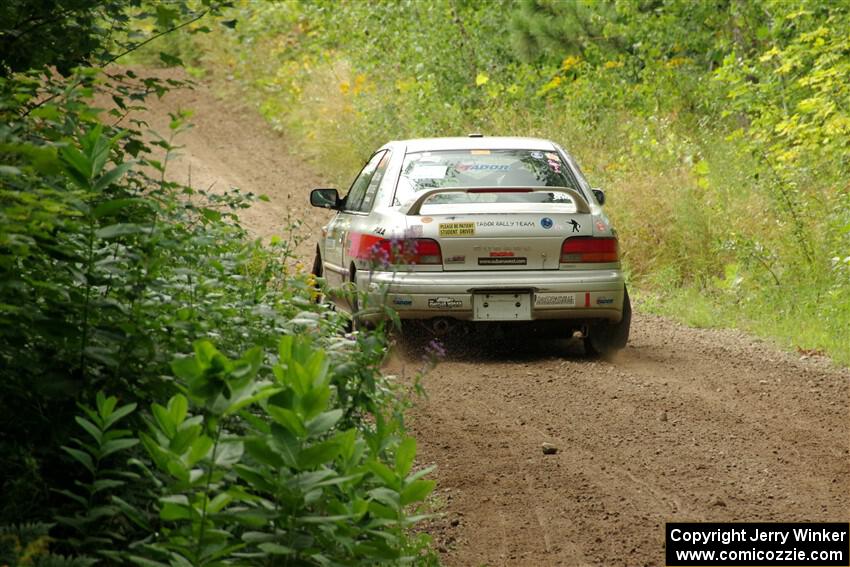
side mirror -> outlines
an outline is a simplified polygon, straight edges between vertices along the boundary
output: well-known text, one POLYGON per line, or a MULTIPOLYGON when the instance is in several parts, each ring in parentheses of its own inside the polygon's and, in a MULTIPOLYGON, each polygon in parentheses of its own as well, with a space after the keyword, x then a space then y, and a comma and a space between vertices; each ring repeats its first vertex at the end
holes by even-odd
POLYGON ((310 204, 315 207, 327 208, 334 210, 339 210, 341 206, 339 195, 337 190, 332 188, 321 188, 312 190, 310 196, 310 204))
POLYGON ((593 188, 592 191, 594 195, 600 206, 605 204, 605 194, 603 190, 599 188, 593 188))

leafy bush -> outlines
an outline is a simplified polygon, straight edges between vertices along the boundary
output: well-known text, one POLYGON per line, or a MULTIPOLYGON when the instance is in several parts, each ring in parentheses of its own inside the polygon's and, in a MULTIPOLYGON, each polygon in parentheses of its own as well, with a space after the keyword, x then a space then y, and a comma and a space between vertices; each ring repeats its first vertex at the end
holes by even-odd
POLYGON ((301 564, 402 564, 418 560, 426 538, 411 539, 406 530, 420 518, 406 514, 409 507, 422 501, 433 488, 433 481, 421 479, 430 469, 412 471, 416 442, 400 433, 396 423, 377 413, 374 424, 344 427, 342 419, 346 409, 333 384, 346 375, 346 365, 335 365, 313 337, 288 335, 281 339, 276 353, 267 355, 257 346, 233 361, 205 341, 196 342, 194 356, 176 359, 172 365, 178 392, 164 405, 154 402, 145 418, 147 431, 135 435, 112 427, 135 410, 135 404, 116 407, 117 399, 97 394, 97 409, 83 408, 85 416, 76 418, 87 440, 73 439, 77 448, 64 448, 89 474, 76 491, 61 491, 76 503, 76 514, 58 520, 74 530, 62 543, 75 551, 137 565, 265 565, 284 560, 301 564), (146 453, 129 458, 123 465, 112 455, 129 454, 140 439, 146 453), (128 497, 128 480, 136 484, 128 497))
POLYGON ((239 192, 209 193, 168 181, 166 173, 184 117, 173 115, 169 137, 144 138, 134 125, 120 128, 126 114, 149 93, 163 94, 171 85, 125 72, 108 74, 83 68, 71 79, 33 74, 0 80, 3 121, 0 208, 0 442, 3 501, 0 507, 0 525, 7 524, 12 557, 20 564, 80 564, 134 562, 141 564, 270 564, 283 557, 306 564, 415 561, 427 541, 409 536, 407 529, 418 518, 406 512, 428 494, 433 483, 410 471, 416 445, 400 431, 404 392, 379 373, 387 345, 383 331, 343 335, 348 321, 316 300, 315 278, 301 271, 291 254, 297 238, 276 238, 268 245, 248 239, 235 214, 254 198, 239 192), (22 535, 20 520, 57 522, 34 537, 22 535), (101 112, 91 106, 93 92, 110 94, 116 107, 101 112), (195 350, 195 356, 174 361, 174 354, 195 350))

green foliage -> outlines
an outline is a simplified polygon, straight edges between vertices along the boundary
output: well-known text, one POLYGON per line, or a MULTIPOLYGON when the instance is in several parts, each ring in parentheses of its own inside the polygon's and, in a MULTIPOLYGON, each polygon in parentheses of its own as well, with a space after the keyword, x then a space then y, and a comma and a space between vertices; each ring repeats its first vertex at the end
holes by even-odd
POLYGON ((158 503, 161 537, 134 550, 132 560, 140 565, 159 560, 165 564, 267 564, 271 559, 310 564, 397 564, 414 560, 420 547, 409 542, 405 530, 419 518, 405 514, 407 506, 423 501, 434 485, 420 478, 429 471, 410 472, 416 444, 409 437, 399 443, 395 430, 378 415, 375 426, 365 430, 341 425, 342 409, 331 380, 333 369, 323 350, 304 337, 285 336, 281 341, 272 367, 264 366, 262 350, 254 349, 231 361, 206 341, 195 344, 195 356, 176 360, 172 366, 186 393, 173 396, 165 407, 154 403, 147 433, 140 434, 143 444, 158 469, 161 480, 158 503), (386 460, 395 451, 394 461, 386 460))
MULTIPOLYGON (((410 511, 433 486, 409 469, 415 450, 400 429, 405 392, 379 372, 387 348, 384 332, 343 334, 348 321, 317 300, 316 282, 291 255, 300 237, 273 237, 268 244, 250 240, 236 217, 254 198, 235 189, 218 194, 171 182, 167 174, 187 113, 174 114, 165 136, 141 132, 148 125, 127 117, 151 94, 161 96, 181 82, 139 77, 133 72, 80 67, 67 79, 39 69, 0 78, 0 491, 1 560, 15 565, 166 564, 337 564, 414 562, 428 541, 408 535, 410 511), (392 474, 392 487, 369 469, 370 464, 392 474), (30 530, 21 520, 56 522, 30 530), (194 349, 195 356, 173 358, 194 349)), ((178 25, 183 5, 156 6, 157 29, 178 25)))
POLYGON ((781 0, 694 2, 686 0, 567 2, 525 0, 512 4, 450 0, 426 3, 398 0, 377 6, 330 2, 245 4, 229 12, 239 22, 235 29, 194 42, 199 63, 233 79, 226 87, 250 94, 270 123, 301 139, 306 153, 342 185, 375 147, 389 139, 470 133, 540 136, 559 140, 579 158, 593 183, 609 190, 609 212, 618 226, 632 282, 680 306, 674 311, 687 319, 688 302, 674 299, 699 294, 711 304, 735 308, 714 323, 742 325, 806 348, 825 348, 839 360, 850 361, 850 285, 846 276, 850 263, 847 110, 848 20, 848 5, 804 0, 790 4, 781 0))
MULTIPOLYGON (((183 0, 164 3, 144 0, 34 0, 7 0, 0 7, 0 76, 51 66, 65 76, 70 75, 76 66, 106 64, 158 36, 197 20, 209 13, 218 13, 228 2, 212 0, 183 0)), ((209 28, 196 27, 193 31, 209 31, 209 28)))
POLYGON ((69 557, 52 553, 49 548, 53 540, 48 534, 53 524, 37 523, 27 523, 0 527, 0 564, 15 566, 50 567, 90 567, 96 564, 97 560, 81 556, 69 557))
POLYGON ((72 531, 65 544, 78 551, 97 553, 102 547, 125 543, 120 524, 123 517, 123 510, 129 505, 116 494, 125 494, 128 483, 137 482, 141 477, 136 473, 119 466, 114 468, 108 467, 110 456, 134 447, 139 442, 129 430, 113 428, 136 409, 136 404, 127 404, 116 408, 117 401, 115 397, 106 397, 100 391, 96 397, 96 409, 80 406, 84 414, 75 418, 76 422, 85 433, 84 439, 72 438, 73 446, 63 446, 62 449, 84 468, 88 475, 85 481, 76 480, 73 488, 56 490, 77 504, 77 512, 71 517, 57 516, 57 522, 69 527, 72 531))

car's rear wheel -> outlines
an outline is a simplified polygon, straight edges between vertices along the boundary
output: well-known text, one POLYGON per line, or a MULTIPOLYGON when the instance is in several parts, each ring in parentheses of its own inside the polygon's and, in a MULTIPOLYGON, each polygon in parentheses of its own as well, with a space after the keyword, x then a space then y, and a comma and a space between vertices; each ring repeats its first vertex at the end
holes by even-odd
POLYGON ((323 276, 323 265, 318 247, 314 259, 313 266, 310 273, 313 277, 313 289, 314 293, 313 300, 317 304, 323 301, 321 286, 318 280, 323 276))
POLYGON ((589 327, 587 335, 584 339, 585 350, 588 355, 597 356, 604 356, 625 348, 629 338, 632 311, 629 297, 626 287, 624 289, 622 316, 621 320, 614 324, 605 321, 594 324, 589 327))
POLYGON ((314 257, 314 261, 313 266, 311 272, 314 276, 318 278, 323 276, 323 267, 320 252, 317 246, 316 253, 314 257))

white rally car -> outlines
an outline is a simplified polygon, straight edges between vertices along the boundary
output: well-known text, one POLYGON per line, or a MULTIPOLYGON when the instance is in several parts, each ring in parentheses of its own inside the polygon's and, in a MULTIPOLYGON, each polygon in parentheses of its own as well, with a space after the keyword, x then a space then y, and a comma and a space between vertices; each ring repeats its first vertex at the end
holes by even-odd
POLYGON ((325 279, 330 290, 353 285, 365 294, 336 294, 336 301, 359 320, 371 320, 392 307, 406 326, 417 320, 439 335, 459 324, 525 325, 568 335, 581 334, 588 352, 601 353, 623 348, 628 340, 631 309, 621 267, 616 234, 602 209, 604 192, 591 188, 571 156, 555 143, 541 139, 473 136, 467 137, 404 140, 387 143, 370 158, 343 199, 335 189, 315 189, 311 194, 311 205, 338 211, 321 233, 313 272, 325 279))

